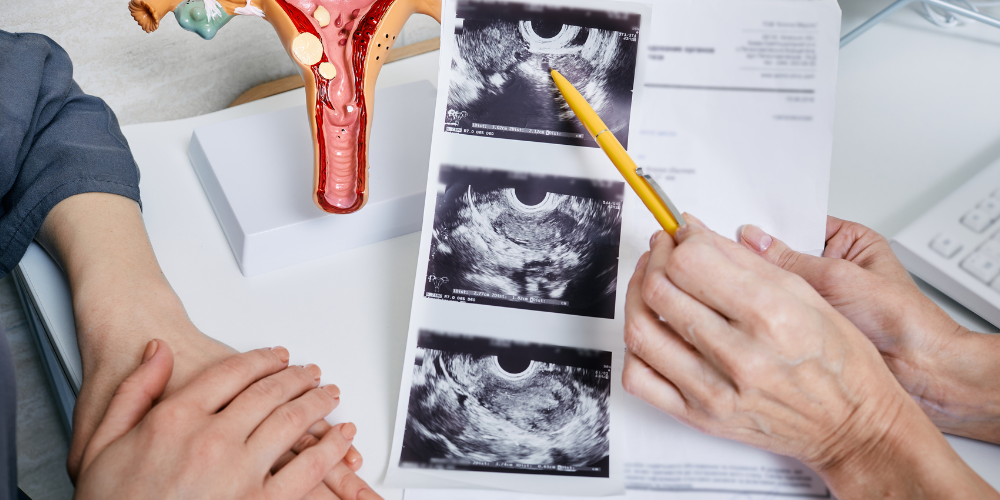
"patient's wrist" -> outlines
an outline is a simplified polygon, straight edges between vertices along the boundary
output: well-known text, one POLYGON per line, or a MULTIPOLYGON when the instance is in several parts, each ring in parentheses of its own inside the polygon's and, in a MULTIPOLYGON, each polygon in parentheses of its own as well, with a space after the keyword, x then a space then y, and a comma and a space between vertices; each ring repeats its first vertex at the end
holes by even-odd
POLYGON ((201 334, 190 322, 180 301, 165 280, 140 279, 131 284, 119 279, 81 284, 74 298, 74 310, 77 324, 78 338, 85 376, 98 370, 105 372, 130 372, 138 362, 147 343, 154 338, 161 338, 173 346, 181 340, 201 334), (123 363, 123 359, 135 362, 123 363))

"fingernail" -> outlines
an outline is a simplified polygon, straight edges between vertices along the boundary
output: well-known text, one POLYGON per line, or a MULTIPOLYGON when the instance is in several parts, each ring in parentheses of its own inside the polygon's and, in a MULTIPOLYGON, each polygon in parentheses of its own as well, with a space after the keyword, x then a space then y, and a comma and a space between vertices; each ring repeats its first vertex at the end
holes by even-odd
POLYGON ((338 386, 331 384, 323 387, 322 389, 324 390, 335 399, 340 399, 341 392, 338 386))
POLYGON ((357 430, 356 426, 352 423, 346 423, 341 426, 341 432, 344 438, 348 440, 352 440, 355 437, 357 430))
POLYGON ((268 348, 270 350, 278 355, 280 360, 284 363, 287 364, 289 360, 289 353, 286 348, 279 346, 268 348))
POLYGON ((356 500, 381 500, 382 498, 371 490, 369 489, 363 489, 357 493, 356 500))
POLYGON ((638 261, 636 266, 636 270, 637 270, 644 266, 648 260, 649 253, 647 252, 642 255, 638 261))
POLYGON ((657 230, 652 234, 649 243, 651 249, 654 244, 655 242, 658 238, 664 231, 660 230, 657 230))
POLYGON ((749 224, 743 226, 741 230, 741 236, 743 240, 755 250, 758 252, 764 252, 770 247, 773 241, 773 238, 757 226, 749 224))
POLYGON ((154 339, 149 342, 146 347, 143 354, 142 359, 140 364, 143 364, 151 359, 155 354, 158 349, 158 342, 154 339))
POLYGON ((314 364, 308 364, 303 368, 313 377, 314 381, 319 382, 322 373, 320 368, 314 364))

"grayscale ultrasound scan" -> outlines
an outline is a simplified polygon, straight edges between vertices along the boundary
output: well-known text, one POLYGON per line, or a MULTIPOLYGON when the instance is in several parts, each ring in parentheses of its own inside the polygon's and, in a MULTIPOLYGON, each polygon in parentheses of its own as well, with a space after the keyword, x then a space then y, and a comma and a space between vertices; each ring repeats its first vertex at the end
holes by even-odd
POLYGON ((614 315, 622 216, 623 182, 595 180, 443 165, 440 172, 424 297, 436 299, 612 319, 614 315))
POLYGON ((567 105, 551 79, 549 68, 558 70, 579 90, 626 148, 638 49, 639 14, 522 4, 511 2, 458 1, 457 19, 445 131, 478 136, 592 147, 598 147, 567 105))
POLYGON ((419 334, 400 462, 401 467, 594 477, 609 477, 609 405, 612 356, 610 352, 441 333, 422 330, 419 334))

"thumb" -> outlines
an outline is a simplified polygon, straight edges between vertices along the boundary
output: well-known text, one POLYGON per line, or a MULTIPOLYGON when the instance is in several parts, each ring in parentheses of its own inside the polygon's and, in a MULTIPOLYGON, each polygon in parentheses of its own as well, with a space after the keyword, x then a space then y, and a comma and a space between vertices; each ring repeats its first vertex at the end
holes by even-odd
POLYGON ((794 251, 783 242, 771 236, 755 225, 744 225, 740 232, 740 243, 745 247, 764 258, 768 262, 800 276, 815 289, 819 289, 820 281, 827 273, 830 267, 838 259, 826 259, 794 251))
POLYGON ((151 409, 155 400, 161 396, 171 376, 173 367, 173 356, 171 350, 165 341, 155 338, 147 346, 140 365, 118 387, 110 402, 103 418, 85 449, 80 469, 81 475, 101 452, 136 426, 151 409))

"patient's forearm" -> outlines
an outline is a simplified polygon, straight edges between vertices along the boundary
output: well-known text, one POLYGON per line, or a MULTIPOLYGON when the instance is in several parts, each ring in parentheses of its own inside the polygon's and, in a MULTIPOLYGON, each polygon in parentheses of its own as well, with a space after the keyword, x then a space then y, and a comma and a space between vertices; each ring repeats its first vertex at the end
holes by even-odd
MULTIPOLYGON (((46 219, 38 236, 43 246, 58 259, 66 272, 71 286, 80 348, 86 374, 100 367, 104 360, 117 359, 119 355, 140 352, 153 334, 188 333, 193 329, 180 301, 161 272, 147 237, 138 206, 135 202, 120 196, 102 193, 86 193, 68 198, 54 207, 46 219)), ((124 374, 130 373, 134 366, 115 366, 111 368, 124 374)))
POLYGON ((37 238, 62 265, 70 281, 78 340, 83 366, 83 384, 74 412, 74 430, 68 467, 73 476, 84 447, 101 419, 115 389, 138 364, 144 348, 152 338, 166 339, 175 353, 174 373, 167 388, 170 393, 184 384, 205 367, 229 355, 232 349, 203 335, 189 320, 181 302, 160 270, 145 230, 138 205, 127 198, 106 193, 84 193, 65 199, 50 211, 37 238))

